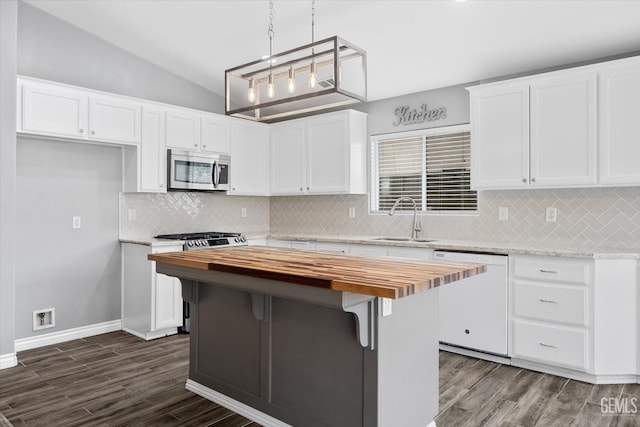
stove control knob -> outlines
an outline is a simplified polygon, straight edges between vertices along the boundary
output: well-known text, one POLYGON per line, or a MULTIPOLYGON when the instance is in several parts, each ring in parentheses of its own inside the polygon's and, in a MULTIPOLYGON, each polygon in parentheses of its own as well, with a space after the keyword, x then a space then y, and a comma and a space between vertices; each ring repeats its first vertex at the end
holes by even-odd
POLYGON ((240 236, 240 238, 239 238, 241 242, 246 242, 246 238, 244 236, 240 236))
POLYGON ((237 244, 239 242, 239 238, 237 237, 235 237, 234 240, 237 244))
POLYGON ((202 240, 201 243, 202 246, 208 246, 208 244, 207 240, 202 240))

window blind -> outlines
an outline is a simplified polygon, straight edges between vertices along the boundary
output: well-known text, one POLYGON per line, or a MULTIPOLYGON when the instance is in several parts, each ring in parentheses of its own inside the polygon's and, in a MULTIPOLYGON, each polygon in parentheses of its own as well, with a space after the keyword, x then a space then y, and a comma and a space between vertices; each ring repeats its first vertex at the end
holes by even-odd
MULTIPOLYGON (((406 137, 381 137, 371 138, 371 162, 372 180, 371 203, 372 211, 389 211, 398 197, 405 196, 412 197, 416 202, 420 210, 433 212, 472 211, 477 210, 477 193, 470 190, 470 134, 468 130, 454 132, 436 131, 429 129, 420 134, 406 137)), ((413 206, 409 201, 399 205, 399 210, 412 210, 413 206)))

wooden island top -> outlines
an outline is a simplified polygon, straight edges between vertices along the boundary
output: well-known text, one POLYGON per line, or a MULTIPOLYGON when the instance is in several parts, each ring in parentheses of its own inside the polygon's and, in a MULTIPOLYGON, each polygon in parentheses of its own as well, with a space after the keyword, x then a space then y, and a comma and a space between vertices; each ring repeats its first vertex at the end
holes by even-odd
POLYGON ((478 264, 459 264, 447 262, 411 260, 387 257, 367 257, 338 253, 320 252, 259 246, 245 246, 241 247, 218 248, 148 255, 148 259, 157 263, 243 275, 365 295, 395 299, 407 296, 484 272, 486 267, 478 264))

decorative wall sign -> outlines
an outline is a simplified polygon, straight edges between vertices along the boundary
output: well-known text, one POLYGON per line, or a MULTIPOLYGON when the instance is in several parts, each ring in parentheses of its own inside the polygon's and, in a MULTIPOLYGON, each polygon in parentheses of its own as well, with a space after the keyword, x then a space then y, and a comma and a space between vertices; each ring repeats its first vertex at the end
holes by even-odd
POLYGON ((429 121, 433 121, 447 118, 446 111, 446 107, 440 107, 429 110, 427 104, 423 103, 419 109, 411 108, 407 106, 399 107, 395 109, 396 120, 393 124, 393 126, 417 124, 429 121))

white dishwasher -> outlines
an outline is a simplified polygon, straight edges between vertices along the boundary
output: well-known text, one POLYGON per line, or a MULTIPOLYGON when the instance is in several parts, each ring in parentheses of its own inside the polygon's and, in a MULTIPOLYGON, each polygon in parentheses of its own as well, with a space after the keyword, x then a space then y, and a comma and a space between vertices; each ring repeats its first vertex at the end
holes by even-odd
POLYGON ((465 263, 477 263, 486 265, 487 272, 439 287, 439 338, 441 343, 499 355, 507 356, 508 294, 508 255, 503 255, 442 251, 434 251, 434 260, 438 260, 465 263))

